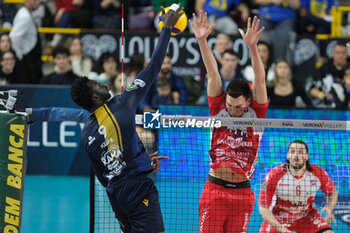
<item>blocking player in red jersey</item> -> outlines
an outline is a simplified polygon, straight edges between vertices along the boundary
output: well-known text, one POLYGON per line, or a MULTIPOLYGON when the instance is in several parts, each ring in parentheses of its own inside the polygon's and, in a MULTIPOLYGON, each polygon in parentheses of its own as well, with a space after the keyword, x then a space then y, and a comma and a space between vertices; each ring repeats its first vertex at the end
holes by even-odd
POLYGON ((337 202, 338 196, 335 186, 326 172, 321 168, 315 165, 310 165, 309 160, 308 147, 304 141, 296 140, 289 144, 286 163, 271 170, 267 175, 262 186, 259 201, 259 209, 260 213, 265 220, 260 229, 260 233, 275 233, 279 232, 286 233, 296 232, 301 233, 329 233, 334 232, 328 222, 332 221, 336 224, 333 213, 332 212, 337 202), (314 198, 318 189, 321 189, 327 197, 327 206, 321 210, 327 214, 325 220, 321 215, 316 208, 314 204, 314 198))
MULTIPOLYGON (((246 232, 254 204, 254 194, 251 190, 249 180, 254 172, 254 168, 257 158, 258 149, 262 134, 262 130, 257 130, 251 127, 246 129, 242 129, 227 127, 214 128, 209 154, 211 159, 209 176, 202 193, 199 205, 200 217, 200 222, 199 231, 211 233, 232 232, 246 232)), ((190 21, 200 48, 201 53, 207 72, 208 82, 207 89, 210 113, 211 116, 228 117, 261 118, 265 118, 267 110, 267 94, 265 80, 265 73, 263 64, 258 54, 257 43, 260 35, 264 28, 258 30, 260 21, 255 17, 252 22, 248 18, 247 32, 245 33, 240 29, 244 42, 247 44, 251 54, 251 60, 255 76, 252 89, 252 97, 249 84, 242 80, 232 80, 224 91, 215 58, 208 45, 207 38, 210 33, 214 29, 215 25, 207 26, 207 14, 202 11, 200 11, 199 21, 193 13, 194 22, 190 21)))

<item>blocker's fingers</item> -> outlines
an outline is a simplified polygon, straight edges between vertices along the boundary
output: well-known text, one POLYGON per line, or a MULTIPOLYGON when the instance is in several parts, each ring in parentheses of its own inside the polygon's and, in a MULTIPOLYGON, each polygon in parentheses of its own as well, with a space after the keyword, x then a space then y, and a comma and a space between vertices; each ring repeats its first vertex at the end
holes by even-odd
POLYGON ((252 29, 255 30, 256 28, 256 24, 257 18, 258 17, 254 16, 252 25, 252 29))
POLYGON ((249 17, 247 21, 247 30, 249 30, 251 26, 251 17, 249 17))
POLYGON ((195 24, 198 24, 199 22, 195 13, 193 13, 193 19, 195 24))
POLYGON ((238 28, 238 30, 242 37, 245 35, 244 30, 240 28, 238 28))

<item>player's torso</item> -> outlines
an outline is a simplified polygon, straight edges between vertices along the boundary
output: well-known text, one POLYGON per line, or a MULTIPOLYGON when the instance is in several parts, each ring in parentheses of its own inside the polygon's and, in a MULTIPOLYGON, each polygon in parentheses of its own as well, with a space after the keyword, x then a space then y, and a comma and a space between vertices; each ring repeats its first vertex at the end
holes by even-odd
MULTIPOLYGON (((263 128, 249 127, 245 128, 232 125, 233 126, 216 128, 213 131, 210 154, 211 162, 210 167, 214 169, 217 174, 226 172, 227 177, 227 168, 233 173, 239 174, 244 179, 235 182, 243 181, 250 177, 254 171, 254 165, 256 163, 259 145, 263 132, 263 128)), ((256 118, 256 114, 254 110, 249 107, 242 117, 245 118, 256 118)), ((227 111, 223 109, 215 116, 220 117, 230 117, 227 111)))
POLYGON ((315 197, 318 189, 320 188, 321 184, 319 179, 309 171, 305 171, 307 172, 302 177, 298 179, 294 177, 288 172, 279 180, 276 187, 275 198, 275 202, 273 205, 273 209, 278 218, 289 222, 293 222, 297 220, 306 216, 313 206, 315 197))
POLYGON ((88 121, 83 130, 82 137, 86 150, 96 166, 103 170, 103 174, 95 174, 97 175, 101 175, 108 181, 117 176, 121 175, 123 171, 127 170, 131 173, 137 173, 137 172, 151 169, 151 165, 142 145, 135 131, 134 114, 132 111, 124 107, 115 100, 113 102, 106 104, 98 109, 89 117, 88 121), (137 166, 135 161, 138 160, 145 160, 146 163, 137 163, 142 166, 145 164, 144 167, 137 166))

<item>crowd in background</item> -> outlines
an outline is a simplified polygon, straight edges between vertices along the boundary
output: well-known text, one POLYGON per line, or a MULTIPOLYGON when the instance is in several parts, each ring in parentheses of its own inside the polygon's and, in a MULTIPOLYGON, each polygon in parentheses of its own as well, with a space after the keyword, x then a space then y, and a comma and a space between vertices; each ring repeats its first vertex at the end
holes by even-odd
MULTIPOLYGON (((179 0, 190 19, 192 12, 207 11, 210 23, 216 23, 215 33, 216 39, 214 51, 217 60, 222 81, 225 88, 232 79, 242 79, 251 83, 254 75, 251 65, 245 67, 239 66, 239 56, 232 48, 231 35, 238 35, 238 27, 243 28, 249 16, 258 15, 265 30, 258 45, 259 54, 264 64, 267 80, 267 86, 270 106, 295 107, 323 107, 348 109, 350 100, 350 67, 346 45, 339 42, 333 47, 332 56, 329 60, 326 55, 323 40, 319 44, 318 61, 320 65, 310 81, 304 83, 293 76, 293 55, 291 44, 295 43, 297 35, 329 34, 331 29, 331 9, 338 5, 337 0, 239 0, 225 1, 227 5, 219 5, 222 1, 204 0, 189 1, 179 0)), ((65 28, 92 28, 108 30, 119 30, 121 21, 121 0, 56 0, 52 1, 26 0, 24 6, 0 3, 0 19, 2 27, 13 27, 9 33, 1 32, 0 43, 0 85, 17 84, 44 84, 71 85, 78 76, 85 76, 107 85, 114 94, 120 94, 122 80, 119 61, 114 53, 106 52, 96 61, 84 54, 82 40, 77 36, 68 37, 58 33, 48 38, 38 35, 37 28, 43 26, 65 28), (51 55, 53 59, 53 68, 49 73, 40 59, 42 55, 51 55)), ((206 87, 206 69, 202 66, 199 81, 194 82, 178 75, 172 70, 171 55, 166 55, 161 70, 151 90, 139 106, 140 111, 156 109, 162 104, 207 104, 206 87)), ((165 6, 171 5, 174 1, 146 0, 125 1, 126 30, 135 30, 154 31, 158 29, 157 14, 161 9, 161 3, 165 6)), ((147 62, 143 54, 135 54, 130 59, 125 72, 125 81, 126 87, 130 86, 138 73, 144 68, 147 62)), ((191 27, 186 30, 191 34, 191 27)))

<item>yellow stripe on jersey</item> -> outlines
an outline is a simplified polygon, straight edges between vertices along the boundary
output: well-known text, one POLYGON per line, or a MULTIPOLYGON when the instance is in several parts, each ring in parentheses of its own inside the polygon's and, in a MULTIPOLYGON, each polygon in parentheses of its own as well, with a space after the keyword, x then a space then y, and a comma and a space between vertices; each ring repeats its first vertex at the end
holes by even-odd
POLYGON ((100 134, 104 135, 108 148, 109 148, 110 145, 117 144, 121 150, 123 152, 123 148, 121 134, 119 125, 114 116, 106 104, 104 104, 104 105, 96 110, 94 114, 95 114, 97 120, 100 127, 98 129, 100 134), (111 143, 110 139, 114 140, 113 141, 117 140, 116 142, 112 143, 111 143))

